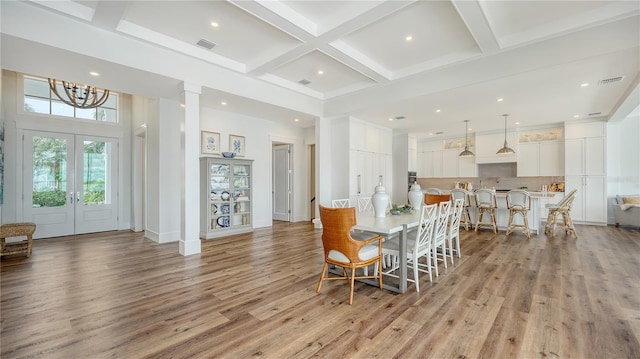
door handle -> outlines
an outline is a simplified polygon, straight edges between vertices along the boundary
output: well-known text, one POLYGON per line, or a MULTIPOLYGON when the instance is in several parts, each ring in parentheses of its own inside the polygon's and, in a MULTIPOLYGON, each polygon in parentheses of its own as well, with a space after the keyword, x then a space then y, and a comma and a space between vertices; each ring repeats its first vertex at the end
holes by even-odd
POLYGON ((74 194, 75 193, 71 192, 69 194, 69 204, 73 204, 74 202, 74 194))
POLYGON ((76 202, 78 203, 80 199, 80 192, 76 192, 76 202))
POLYGON ((361 176, 359 173, 357 176, 357 194, 359 195, 361 192, 361 176))

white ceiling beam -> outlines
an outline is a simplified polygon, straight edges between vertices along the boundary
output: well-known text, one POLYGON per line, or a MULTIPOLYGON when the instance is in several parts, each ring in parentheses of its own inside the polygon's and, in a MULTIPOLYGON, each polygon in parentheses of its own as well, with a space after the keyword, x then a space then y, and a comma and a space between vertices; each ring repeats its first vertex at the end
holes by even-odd
POLYGON ((460 0, 451 0, 452 4, 455 8, 481 50, 485 55, 494 53, 500 50, 499 44, 495 36, 478 1, 460 0))
POLYGON ((123 16, 127 8, 131 2, 129 1, 110 1, 100 0, 98 3, 92 19, 92 23, 97 26, 101 27, 105 29, 115 30, 123 16))

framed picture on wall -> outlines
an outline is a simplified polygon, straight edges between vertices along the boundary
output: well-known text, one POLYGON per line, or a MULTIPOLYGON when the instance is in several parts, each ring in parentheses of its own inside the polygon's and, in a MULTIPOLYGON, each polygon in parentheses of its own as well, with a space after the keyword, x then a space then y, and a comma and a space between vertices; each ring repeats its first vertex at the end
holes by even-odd
POLYGON ((218 133, 205 131, 201 131, 201 153, 207 155, 211 154, 215 155, 219 155, 221 153, 220 144, 220 134, 218 133))
POLYGON ((244 157, 245 155, 245 137, 243 136, 231 135, 229 137, 229 151, 232 152, 236 153, 236 156, 240 157, 244 157))

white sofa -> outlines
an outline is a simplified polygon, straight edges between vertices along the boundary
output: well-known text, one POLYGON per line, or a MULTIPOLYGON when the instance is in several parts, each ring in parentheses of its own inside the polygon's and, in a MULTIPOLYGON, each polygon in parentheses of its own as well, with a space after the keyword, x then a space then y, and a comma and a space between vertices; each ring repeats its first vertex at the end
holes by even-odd
POLYGON ((624 198, 640 198, 640 195, 617 195, 613 200, 613 206, 614 218, 616 227, 623 225, 629 226, 640 227, 640 204, 625 203, 624 198))

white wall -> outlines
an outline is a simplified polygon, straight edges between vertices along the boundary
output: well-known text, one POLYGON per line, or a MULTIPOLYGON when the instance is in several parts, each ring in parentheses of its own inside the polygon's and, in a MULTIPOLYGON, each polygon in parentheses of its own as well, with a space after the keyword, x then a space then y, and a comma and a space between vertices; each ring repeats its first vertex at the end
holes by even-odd
POLYGON ((612 199, 617 195, 636 194, 640 194, 640 116, 633 115, 618 122, 609 123, 607 127, 607 171, 608 223, 614 223, 612 205, 612 199))
POLYGON ((200 130, 218 132, 221 136, 221 148, 226 151, 229 147, 229 134, 245 136, 246 153, 244 159, 253 159, 253 224, 254 228, 272 226, 272 140, 292 143, 293 179, 293 221, 300 221, 309 220, 309 212, 307 204, 310 199, 308 191, 308 177, 307 144, 305 140, 309 135, 308 131, 295 125, 289 125, 209 108, 201 108, 200 130))

